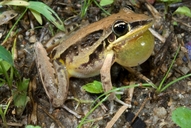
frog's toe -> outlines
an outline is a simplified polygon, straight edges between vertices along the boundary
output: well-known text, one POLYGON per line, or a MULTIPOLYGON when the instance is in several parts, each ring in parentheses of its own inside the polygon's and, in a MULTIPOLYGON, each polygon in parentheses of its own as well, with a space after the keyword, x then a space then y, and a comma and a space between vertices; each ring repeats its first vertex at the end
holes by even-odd
POLYGON ((132 106, 132 105, 124 102, 117 98, 115 98, 115 101, 123 105, 128 107, 129 108, 133 107, 132 106))

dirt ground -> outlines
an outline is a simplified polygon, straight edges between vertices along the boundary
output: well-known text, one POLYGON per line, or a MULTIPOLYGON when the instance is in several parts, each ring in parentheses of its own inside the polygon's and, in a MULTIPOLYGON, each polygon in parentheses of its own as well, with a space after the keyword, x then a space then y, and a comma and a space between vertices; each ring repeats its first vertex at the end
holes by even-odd
MULTIPOLYGON (((191 108, 191 78, 189 77, 174 83, 162 92, 151 86, 147 87, 144 86, 145 81, 136 75, 131 73, 121 66, 115 63, 112 67, 111 74, 112 84, 116 87, 127 86, 130 84, 140 84, 136 88, 135 86, 131 102, 131 108, 125 109, 126 107, 116 102, 114 104, 112 114, 110 110, 111 106, 110 101, 106 100, 94 110, 93 109, 103 98, 98 100, 97 102, 93 102, 100 95, 96 94, 91 94, 83 90, 82 86, 95 80, 100 81, 100 76, 85 79, 71 78, 67 99, 62 107, 56 108, 50 108, 50 103, 43 87, 36 67, 33 47, 35 42, 41 38, 43 44, 49 40, 53 35, 59 31, 54 25, 47 21, 47 19, 43 17, 43 25, 39 25, 29 10, 19 22, 13 32, 19 31, 16 36, 13 36, 7 41, 6 48, 11 49, 14 39, 17 38, 17 49, 18 56, 15 61, 20 74, 24 77, 30 79, 30 88, 28 92, 28 95, 30 99, 26 107, 22 113, 16 114, 18 109, 12 103, 9 107, 6 116, 6 120, 9 127, 25 127, 27 124, 38 125, 44 128, 56 128, 60 127, 64 128, 73 128, 80 127, 79 125, 82 120, 88 112, 93 111, 85 120, 86 123, 80 126, 86 128, 103 128, 109 125, 115 128, 178 128, 178 126, 173 122, 171 116, 174 109, 183 106, 191 108), (131 123, 132 119, 136 114, 137 118, 131 123), (113 118, 116 113, 116 117, 114 120, 113 118), (40 28, 33 29, 33 28, 38 27, 40 28), (42 39, 42 33, 44 34, 42 39)), ((191 64, 189 58, 191 59, 190 53, 191 41, 191 18, 178 14, 172 15, 172 14, 179 6, 186 6, 191 9, 191 3, 186 1, 178 3, 171 4, 168 8, 167 14, 165 16, 165 7, 163 3, 159 3, 155 1, 150 1, 153 7, 152 9, 148 8, 145 4, 147 2, 138 2, 133 5, 137 13, 144 13, 154 18, 155 22, 152 27, 165 41, 163 42, 159 39, 155 37, 155 47, 153 52, 149 59, 139 66, 132 68, 146 77, 158 87, 165 76, 172 62, 178 48, 180 45, 180 50, 176 59, 163 85, 164 86, 168 83, 173 81, 180 77, 190 73, 191 69, 191 64), (155 13, 153 9, 155 9, 159 12, 155 13), (176 21, 178 25, 172 25, 176 21)), ((107 16, 94 2, 91 3, 87 11, 86 15, 82 18, 79 16, 83 2, 70 0, 66 1, 57 0, 53 1, 49 0, 50 1, 42 1, 45 3, 55 11, 61 19, 68 19, 68 25, 75 23, 79 24, 80 23, 87 22, 91 23, 101 19, 107 16)), ((128 1, 117 0, 111 5, 103 7, 112 14, 118 12, 121 7, 127 4, 132 4, 128 1)), ((10 91, 5 85, 0 87, 0 100, 2 105, 11 96, 10 91)), ((2 41, 5 39, 6 35, 18 17, 13 18, 8 24, 3 25, 4 31, 0 39, 2 41)), ((127 90, 123 90, 124 94, 120 97, 122 101, 128 101, 129 91, 127 90)), ((17 9, 18 16, 20 15, 23 9, 17 9)), ((2 120, 0 117, 0 126, 3 127, 2 120)))

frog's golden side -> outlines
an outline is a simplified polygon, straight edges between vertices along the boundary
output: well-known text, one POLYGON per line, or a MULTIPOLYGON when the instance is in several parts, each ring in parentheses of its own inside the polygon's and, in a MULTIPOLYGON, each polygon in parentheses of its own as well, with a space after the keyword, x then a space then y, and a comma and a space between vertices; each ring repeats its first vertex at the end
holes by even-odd
MULTIPOLYGON (((50 78, 50 83, 44 86, 47 94, 52 102, 54 107, 58 107, 62 105, 66 99, 70 77, 86 78, 101 74, 101 80, 105 91, 109 91, 112 87, 110 75, 110 69, 113 63, 116 62, 125 67, 129 67, 136 66, 146 61, 151 54, 153 50, 154 46, 154 38, 148 29, 153 23, 153 19, 143 14, 137 14, 127 8, 122 8, 119 13, 110 16, 99 21, 82 28, 76 32, 66 40, 61 39, 59 45, 55 48, 53 50, 51 54, 52 58, 51 58, 56 74, 56 78, 50 78)), ((115 98, 113 94, 113 97, 109 99, 115 98)))

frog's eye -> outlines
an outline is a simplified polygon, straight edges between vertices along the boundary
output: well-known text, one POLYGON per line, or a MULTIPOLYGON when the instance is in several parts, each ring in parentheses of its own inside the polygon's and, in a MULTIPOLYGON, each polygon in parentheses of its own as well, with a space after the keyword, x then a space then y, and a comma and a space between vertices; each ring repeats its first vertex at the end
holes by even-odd
POLYGON ((120 36, 121 36, 125 35, 128 31, 128 24, 123 21, 117 21, 112 27, 113 32, 119 37, 120 36))

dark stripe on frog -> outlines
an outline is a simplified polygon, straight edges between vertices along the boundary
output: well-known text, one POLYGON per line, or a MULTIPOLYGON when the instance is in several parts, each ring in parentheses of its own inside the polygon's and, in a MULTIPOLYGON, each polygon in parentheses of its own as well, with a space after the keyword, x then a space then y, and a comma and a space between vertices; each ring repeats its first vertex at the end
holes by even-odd
MULTIPOLYGON (((84 50, 89 48, 94 45, 95 42, 96 44, 97 39, 98 41, 101 36, 102 36, 103 30, 99 30, 99 31, 94 32, 83 38, 75 44, 70 46, 66 51, 61 54, 60 58, 64 60, 65 61, 66 61, 66 57, 69 58, 70 58, 70 61, 71 63, 74 56, 78 56, 78 55, 80 51, 80 50, 84 50)), ((96 52, 96 47, 95 50, 96 52)))
POLYGON ((110 37, 108 37, 100 43, 100 44, 89 57, 89 61, 86 63, 82 64, 82 67, 85 67, 89 65, 93 67, 95 62, 98 61, 100 61, 104 59, 104 51, 106 48, 111 42, 108 42, 108 38, 112 37, 110 35, 112 34, 113 36, 113 34, 112 32, 109 36, 110 37))
POLYGON ((104 56, 99 55, 104 52, 105 46, 104 48, 104 43, 102 42, 94 51, 89 57, 89 61, 88 62, 81 65, 83 67, 85 67, 89 65, 94 66, 94 64, 95 62, 100 60, 104 58, 101 58, 104 56))

